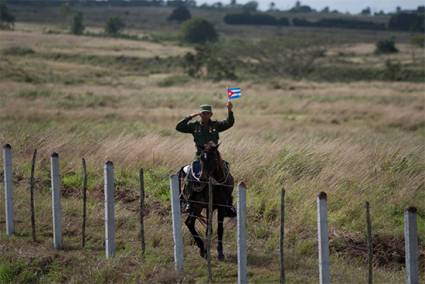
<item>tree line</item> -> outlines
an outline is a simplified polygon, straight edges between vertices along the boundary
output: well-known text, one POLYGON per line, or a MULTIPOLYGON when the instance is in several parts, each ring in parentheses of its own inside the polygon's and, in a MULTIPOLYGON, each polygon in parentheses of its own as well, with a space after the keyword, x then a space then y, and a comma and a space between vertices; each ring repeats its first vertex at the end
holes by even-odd
POLYGON ((295 17, 290 20, 290 19, 284 17, 278 18, 265 13, 255 13, 257 14, 242 12, 244 13, 229 13, 224 16, 224 23, 232 25, 259 25, 282 26, 313 27, 336 28, 356 29, 379 30, 394 30, 416 32, 424 32, 425 18, 424 13, 412 13, 402 12, 391 15, 391 16, 387 24, 356 19, 344 18, 325 18, 315 21, 311 21, 304 18, 299 18, 295 17))

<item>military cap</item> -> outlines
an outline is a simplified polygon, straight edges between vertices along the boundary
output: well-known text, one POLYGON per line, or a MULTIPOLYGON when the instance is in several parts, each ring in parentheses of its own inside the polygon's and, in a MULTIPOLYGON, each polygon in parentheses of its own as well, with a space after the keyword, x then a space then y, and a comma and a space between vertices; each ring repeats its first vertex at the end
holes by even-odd
POLYGON ((200 106, 200 110, 201 114, 203 112, 212 112, 212 106, 210 105, 204 104, 200 106))

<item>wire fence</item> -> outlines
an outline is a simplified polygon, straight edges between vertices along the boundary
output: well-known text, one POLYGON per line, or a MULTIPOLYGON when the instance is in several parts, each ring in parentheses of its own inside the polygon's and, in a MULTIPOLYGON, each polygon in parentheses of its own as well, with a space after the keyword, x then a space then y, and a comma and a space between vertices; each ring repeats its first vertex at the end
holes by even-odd
MULTIPOLYGON (((418 239, 416 225, 416 209, 412 207, 406 210, 405 215, 405 228, 406 250, 407 255, 406 258, 406 272, 412 281, 416 281, 419 269, 418 260, 418 239)), ((13 201, 11 193, 13 191, 12 174, 12 168, 11 145, 5 145, 4 149, 4 170, 2 174, 4 179, 6 216, 4 221, 7 231, 7 235, 11 235, 15 233, 14 229, 12 204, 13 201)), ((248 229, 246 238, 251 255, 248 259, 248 265, 252 264, 255 253, 260 252, 255 247, 249 247, 249 243, 257 241, 258 237, 254 231, 248 229)), ((202 215, 194 215, 189 212, 182 216, 196 217, 199 221, 201 228, 197 229, 206 229, 207 223, 207 216, 202 215)), ((347 275, 331 269, 328 276, 334 281, 337 279, 344 280, 347 275)), ((319 267, 316 269, 302 271, 301 277, 317 276, 321 273, 319 267)), ((208 200, 198 200, 190 198, 185 202, 201 205, 204 209, 208 207, 208 200)), ((59 175, 59 163, 56 161, 55 171, 52 170, 52 176, 55 175, 55 182, 54 189, 60 187, 58 179, 59 175)), ((140 197, 144 200, 140 202, 140 212, 138 212, 141 219, 141 225, 145 214, 141 214, 145 201, 144 193, 141 192, 140 197)), ((215 182, 212 184, 218 188, 223 187, 234 188, 234 184, 229 184, 222 182, 215 182)), ((214 202, 212 207, 234 208, 233 205, 214 202)), ((188 178, 187 181, 194 182, 204 185, 208 185, 210 181, 198 180, 188 178)), ((58 244, 54 248, 62 249, 60 236, 56 234, 61 234, 60 230, 57 230, 55 237, 59 238, 58 244)), ((60 200, 56 196, 55 203, 51 205, 60 211, 60 200)), ((30 187, 34 188, 34 169, 32 169, 30 181, 30 187)), ((35 221, 31 220, 32 226, 33 238, 35 241, 35 221)), ((106 229, 112 237, 115 233, 113 227, 106 229)), ((359 247, 355 247, 351 249, 362 251, 363 254, 367 248, 359 247)), ((55 226, 60 226, 61 218, 60 213, 55 221, 58 222, 55 226)), ((179 178, 179 198, 182 193, 180 189, 183 179, 179 178)), ((31 200, 31 210, 34 211, 34 199, 32 195, 31 200)), ((83 228, 82 242, 83 246, 86 238, 83 228)), ((85 172, 85 183, 82 187, 87 187, 87 177, 85 172)), ((202 235, 202 240, 207 241, 207 235, 202 235)), ((168 179, 170 176, 157 176, 160 178, 168 179)), ((290 273, 296 274, 298 271, 291 269, 290 273)), ((84 211, 83 224, 85 224, 85 217, 86 213, 84 211)), ((114 184, 113 179, 109 181, 109 185, 114 184)), ((114 257, 114 252, 110 251, 109 255, 114 257)), ((213 240, 217 239, 217 235, 213 235, 213 240)), ((145 250, 143 240, 142 244, 142 250, 145 250)), ((35 153, 32 164, 34 168, 35 153)), ((312 205, 316 202, 312 201, 308 204, 312 205)), ((141 228, 141 235, 145 231, 141 228)), ((213 211, 209 214, 218 214, 213 211)), ((328 232, 327 226, 323 228, 328 232)), ((144 183, 140 187, 144 189, 144 183)), ((140 183, 144 182, 142 177, 140 183)), ((209 187, 203 186, 206 190, 209 187)), ((31 216, 34 216, 34 212, 32 212, 31 216)), ((187 229, 184 229, 186 233, 187 236, 187 229)), ((105 203, 111 202, 105 200, 105 203)), ((113 247, 108 250, 114 250, 113 247)), ((325 212, 327 215, 327 207, 325 212)), ((140 237, 144 240, 144 236, 140 237)), ((318 243, 322 242, 318 239, 318 243)), ((114 210, 112 205, 111 210, 114 210)), ((325 235, 326 239, 329 236, 325 235)))

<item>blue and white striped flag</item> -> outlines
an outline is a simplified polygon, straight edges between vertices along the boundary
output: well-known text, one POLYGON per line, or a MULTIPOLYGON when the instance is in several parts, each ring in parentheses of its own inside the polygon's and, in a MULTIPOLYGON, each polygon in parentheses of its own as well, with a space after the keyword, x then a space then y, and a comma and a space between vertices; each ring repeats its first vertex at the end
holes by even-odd
POLYGON ((231 100, 236 99, 241 97, 241 89, 239 88, 227 88, 228 100, 231 100))

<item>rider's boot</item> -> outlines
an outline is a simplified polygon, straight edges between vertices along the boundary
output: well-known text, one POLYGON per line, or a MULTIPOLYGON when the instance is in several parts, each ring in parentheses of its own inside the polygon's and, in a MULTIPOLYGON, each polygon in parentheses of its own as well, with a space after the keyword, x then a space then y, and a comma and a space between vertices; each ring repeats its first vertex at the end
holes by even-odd
POLYGON ((235 208, 232 204, 231 204, 227 206, 225 211, 224 212, 224 217, 235 218, 237 216, 237 212, 235 208))

